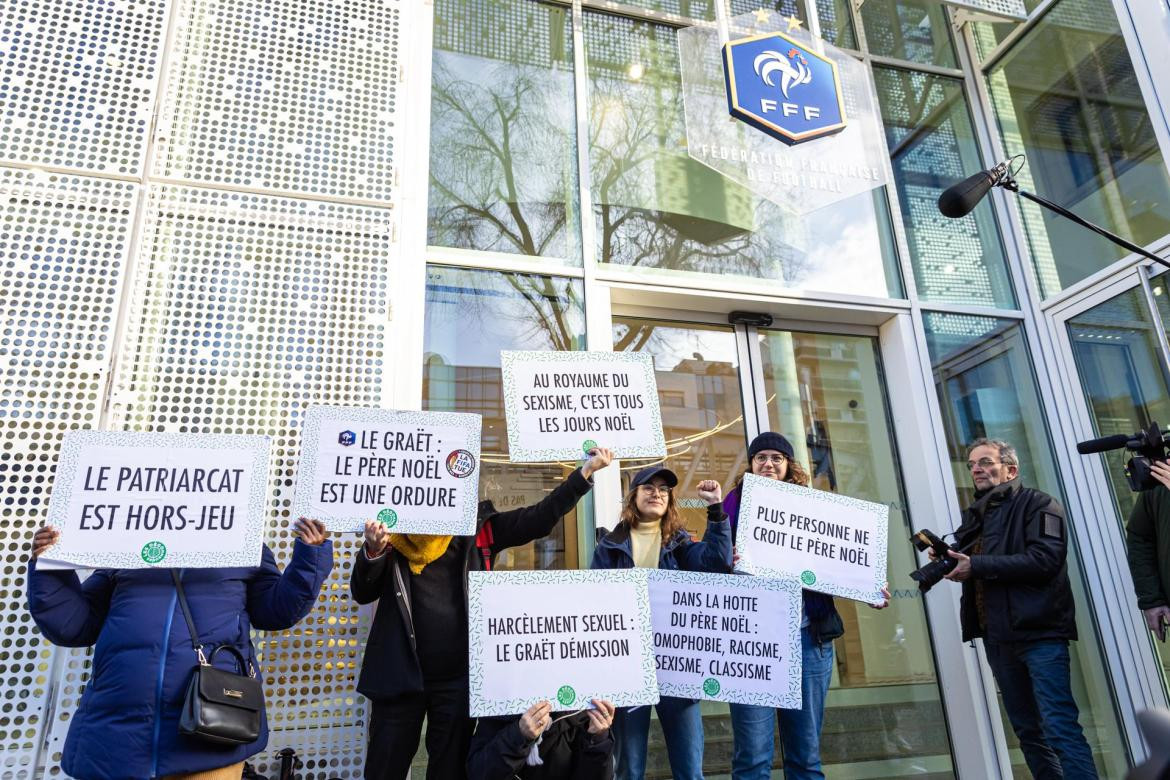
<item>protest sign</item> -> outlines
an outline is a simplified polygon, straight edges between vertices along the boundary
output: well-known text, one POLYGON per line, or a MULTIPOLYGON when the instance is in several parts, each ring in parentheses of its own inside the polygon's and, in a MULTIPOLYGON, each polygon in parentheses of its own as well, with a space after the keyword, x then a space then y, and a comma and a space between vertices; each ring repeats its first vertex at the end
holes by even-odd
POLYGON ((656 671, 660 695, 796 709, 801 708, 802 655, 800 629, 802 610, 801 587, 790 581, 731 575, 658 570, 648 572, 656 671))
POLYGON ((472 717, 519 714, 538 701, 551 701, 554 710, 574 710, 589 706, 592 698, 605 699, 620 707, 657 703, 659 690, 655 678, 646 572, 642 570, 548 571, 471 572, 469 581, 470 710, 472 717))
POLYGON ((652 357, 646 354, 617 352, 502 351, 501 364, 510 461, 529 463, 579 459, 597 445, 612 449, 618 457, 663 457, 666 451, 652 357))
POLYGON ((749 474, 743 480, 737 535, 738 570, 751 574, 798 581, 807 589, 870 603, 882 601, 881 590, 887 579, 886 568, 888 545, 888 506, 749 474))
POLYGON ((332 531, 361 531, 366 520, 377 519, 398 533, 474 535, 478 498, 481 416, 476 414, 314 406, 307 409, 302 434, 302 451, 294 497, 293 515, 319 518, 332 531))
POLYGON ((45 568, 54 568, 54 563, 89 568, 182 568, 253 567, 260 564, 265 511, 269 440, 267 436, 114 432, 84 430, 65 433, 46 521, 60 530, 60 540, 44 555, 45 568))

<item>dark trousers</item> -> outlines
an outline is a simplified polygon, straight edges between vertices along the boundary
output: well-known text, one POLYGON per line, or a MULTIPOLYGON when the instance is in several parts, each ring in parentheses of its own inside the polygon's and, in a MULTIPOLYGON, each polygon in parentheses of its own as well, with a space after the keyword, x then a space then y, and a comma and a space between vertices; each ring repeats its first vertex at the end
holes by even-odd
POLYGON ((424 719, 426 723, 426 745, 428 756, 427 780, 461 780, 466 777, 466 765, 473 724, 469 716, 469 694, 468 679, 463 678, 447 681, 428 681, 424 692, 372 703, 364 780, 404 780, 417 750, 424 719))
POLYGON ((1098 776, 1090 750, 1078 720, 1078 708, 1071 692, 1069 644, 1062 640, 1045 640, 1001 643, 984 639, 984 644, 989 664, 1002 694, 1004 707, 1018 739, 1027 764, 1035 780, 1095 780, 1098 776))

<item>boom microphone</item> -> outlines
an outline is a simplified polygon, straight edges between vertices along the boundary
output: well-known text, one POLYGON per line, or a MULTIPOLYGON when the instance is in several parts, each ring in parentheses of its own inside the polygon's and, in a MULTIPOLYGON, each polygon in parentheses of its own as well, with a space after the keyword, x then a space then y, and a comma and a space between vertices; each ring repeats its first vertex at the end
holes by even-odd
POLYGON ((938 199, 938 208, 943 215, 950 218, 960 218, 971 212, 986 195, 990 188, 999 182, 1009 170, 1009 161, 1005 161, 989 169, 975 174, 953 185, 941 193, 938 199))
POLYGON ((1125 447, 1132 437, 1125 434, 1117 434, 1113 435, 1084 441, 1077 443, 1076 448, 1079 454, 1085 455, 1104 452, 1125 447))

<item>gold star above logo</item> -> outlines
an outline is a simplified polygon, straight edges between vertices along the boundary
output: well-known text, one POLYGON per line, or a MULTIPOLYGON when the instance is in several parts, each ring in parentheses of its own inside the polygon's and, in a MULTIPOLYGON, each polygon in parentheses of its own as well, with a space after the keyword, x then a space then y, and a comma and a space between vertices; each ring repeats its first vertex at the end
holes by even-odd
POLYGON ((791 32, 796 29, 800 28, 803 22, 794 15, 791 15, 784 20, 787 22, 787 31, 791 32))
POLYGON ((768 21, 771 12, 762 7, 755 12, 756 20, 757 24, 763 24, 768 21))

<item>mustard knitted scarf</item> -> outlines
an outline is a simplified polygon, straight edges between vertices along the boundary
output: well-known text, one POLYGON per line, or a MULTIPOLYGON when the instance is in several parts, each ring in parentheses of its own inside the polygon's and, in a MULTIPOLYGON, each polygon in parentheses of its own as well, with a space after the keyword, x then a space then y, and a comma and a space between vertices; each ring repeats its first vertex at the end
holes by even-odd
POLYGON ((416 575, 421 573, 427 565, 441 557, 446 551, 453 537, 448 535, 401 534, 391 533, 389 537, 389 543, 396 551, 407 559, 411 572, 416 575))

